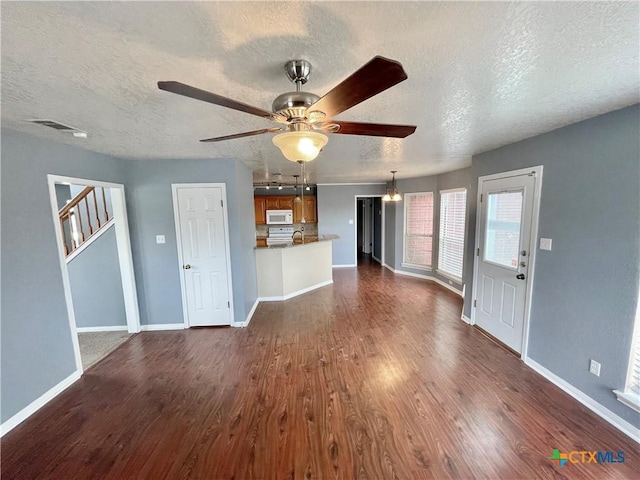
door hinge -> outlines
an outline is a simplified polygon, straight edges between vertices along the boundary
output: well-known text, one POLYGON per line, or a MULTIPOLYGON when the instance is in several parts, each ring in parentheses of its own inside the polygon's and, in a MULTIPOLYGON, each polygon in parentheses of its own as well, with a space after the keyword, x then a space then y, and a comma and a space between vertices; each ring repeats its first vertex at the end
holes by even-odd
POLYGON ((483 195, 481 192, 480 199, 481 204, 483 200, 483 195))
POLYGON ((223 207, 224 206, 223 201, 222 199, 221 201, 221 207, 223 207))
POLYGON ((480 254, 480 248, 477 248, 476 255, 479 256, 480 254))
POLYGON ((474 299, 473 303, 473 307, 476 308, 477 306, 477 300, 474 299))
POLYGON ((228 304, 228 308, 230 308, 230 301, 228 301, 227 304, 228 304))

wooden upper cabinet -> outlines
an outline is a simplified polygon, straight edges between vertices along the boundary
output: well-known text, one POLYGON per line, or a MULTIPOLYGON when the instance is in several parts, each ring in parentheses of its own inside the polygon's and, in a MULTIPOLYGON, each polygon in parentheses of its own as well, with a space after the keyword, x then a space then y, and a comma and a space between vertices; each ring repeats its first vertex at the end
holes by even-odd
MULTIPOLYGON (((254 196, 255 224, 266 224, 266 210, 293 210, 293 223, 300 223, 302 216, 302 208, 303 202, 294 202, 295 196, 254 196)), ((317 223, 316 204, 316 196, 304 196, 304 212, 306 223, 317 223)))
POLYGON ((280 209, 279 204, 279 199, 282 197, 276 196, 266 196, 265 198, 264 196, 266 203, 266 209, 269 210, 276 210, 280 209))
POLYGON ((304 203, 304 209, 305 219, 307 223, 317 223, 316 202, 316 196, 305 196, 303 201, 304 203))
POLYGON ((282 196, 280 197, 279 198, 279 204, 278 208, 282 210, 293 210, 294 201, 294 197, 292 196, 282 196))
POLYGON ((303 202, 294 202, 293 215, 294 213, 294 223, 300 223, 302 216, 302 207, 304 204, 304 216, 307 223, 317 223, 316 204, 316 196, 305 196, 303 202))
POLYGON ((266 224, 266 202, 265 197, 254 197, 254 205, 255 219, 255 223, 261 225, 266 224))

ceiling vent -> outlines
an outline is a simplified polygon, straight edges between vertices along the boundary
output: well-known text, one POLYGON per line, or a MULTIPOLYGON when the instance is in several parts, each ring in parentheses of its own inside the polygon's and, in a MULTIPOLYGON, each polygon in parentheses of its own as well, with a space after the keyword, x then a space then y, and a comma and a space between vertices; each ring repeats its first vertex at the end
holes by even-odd
POLYGON ((37 124, 52 128, 59 131, 70 133, 72 133, 74 137, 87 138, 87 133, 74 127, 57 122, 53 120, 47 119, 31 119, 27 121, 37 124))

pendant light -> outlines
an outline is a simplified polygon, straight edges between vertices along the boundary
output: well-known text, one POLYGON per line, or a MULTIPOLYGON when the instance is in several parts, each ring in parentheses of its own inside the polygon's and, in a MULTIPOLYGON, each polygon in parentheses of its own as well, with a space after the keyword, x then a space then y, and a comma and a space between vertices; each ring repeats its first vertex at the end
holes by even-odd
POLYGON ((295 195, 294 202, 297 203, 301 203, 302 201, 299 195, 298 194, 298 179, 299 175, 293 175, 295 178, 295 195))
POLYGON ((391 171, 392 175, 392 180, 391 189, 387 189, 385 194, 382 199, 384 201, 401 201, 402 199, 401 195, 400 195, 396 186, 395 174, 397 171, 393 170, 395 171, 391 171))
MULTIPOLYGON (((306 221, 304 211, 305 210, 304 205, 304 189, 301 189, 301 194, 302 198, 301 199, 302 203, 301 208, 301 224, 306 224, 306 221)), ((298 162, 301 168, 301 173, 303 184, 305 181, 305 162, 301 160, 298 162)), ((304 230, 304 225, 302 228, 303 232, 304 230)))

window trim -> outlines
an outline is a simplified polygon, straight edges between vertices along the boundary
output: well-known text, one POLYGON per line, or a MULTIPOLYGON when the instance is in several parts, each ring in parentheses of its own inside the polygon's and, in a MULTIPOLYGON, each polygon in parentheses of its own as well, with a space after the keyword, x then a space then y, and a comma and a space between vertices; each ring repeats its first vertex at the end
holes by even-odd
POLYGON ((634 385, 633 380, 634 361, 636 356, 640 356, 640 291, 638 296, 635 320, 631 346, 629 353, 627 372, 624 388, 623 390, 613 390, 614 393, 619 401, 635 411, 640 413, 640 394, 630 388, 633 384, 640 393, 640 386, 634 385))
POLYGON ((433 191, 423 191, 419 192, 404 193, 403 220, 403 240, 402 261, 401 263, 402 267, 415 269, 425 271, 432 271, 433 267, 433 243, 435 223, 435 195, 433 191), (427 194, 431 194, 432 198, 432 222, 430 235, 423 235, 427 238, 431 238, 432 244, 431 251, 430 265, 420 265, 406 262, 406 250, 407 228, 407 210, 409 203, 408 198, 419 195, 424 195, 427 194))
POLYGON ((465 210, 464 215, 465 231, 465 235, 463 235, 463 270, 464 268, 464 250, 466 246, 467 215, 468 199, 468 189, 464 187, 460 187, 458 188, 448 189, 439 191, 438 220, 438 244, 437 267, 436 272, 439 274, 460 284, 463 284, 462 273, 460 277, 458 277, 454 274, 440 268, 440 242, 442 234, 442 210, 441 212, 442 204, 442 194, 465 192, 465 210))

